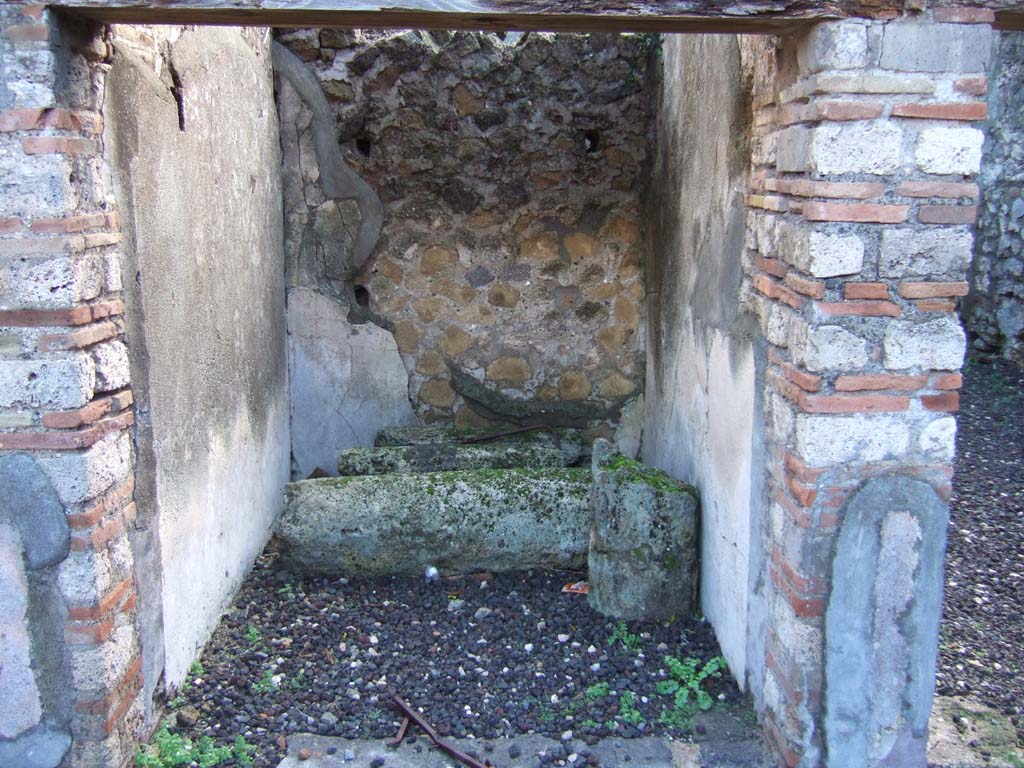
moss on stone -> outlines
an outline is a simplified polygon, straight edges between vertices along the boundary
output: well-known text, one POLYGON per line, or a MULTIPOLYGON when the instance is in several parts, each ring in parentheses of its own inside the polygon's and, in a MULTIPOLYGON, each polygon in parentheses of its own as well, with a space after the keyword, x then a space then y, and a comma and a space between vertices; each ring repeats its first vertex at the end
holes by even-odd
POLYGON ((599 465, 599 469, 616 472, 620 477, 629 482, 641 482, 658 491, 669 493, 688 493, 696 497, 698 492, 695 487, 676 479, 659 469, 619 454, 613 454, 599 465))

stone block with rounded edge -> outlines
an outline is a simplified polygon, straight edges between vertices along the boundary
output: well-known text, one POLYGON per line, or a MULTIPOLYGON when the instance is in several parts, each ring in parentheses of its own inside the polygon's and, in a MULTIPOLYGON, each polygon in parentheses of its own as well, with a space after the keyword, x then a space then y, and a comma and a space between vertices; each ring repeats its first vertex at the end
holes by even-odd
POLYGON ((473 469, 493 469, 565 467, 563 451, 553 447, 498 442, 493 444, 467 445, 444 443, 433 445, 419 445, 347 449, 340 453, 338 459, 338 473, 342 476, 378 475, 389 473, 414 473, 451 471, 473 469))
POLYGON ((507 446, 557 448, 563 453, 564 465, 573 465, 583 454, 583 445, 578 432, 572 429, 540 429, 504 435, 503 430, 463 427, 439 424, 424 426, 396 426, 386 427, 379 431, 373 443, 377 447, 410 446, 426 445, 435 446, 443 444, 456 445, 494 445, 499 443, 507 446))
POLYGON ((282 558, 294 569, 313 573, 384 575, 421 575, 429 565, 446 574, 538 568, 564 568, 581 566, 585 558, 589 520, 590 473, 589 469, 486 469, 420 474, 397 474, 306 480, 286 485, 286 506, 279 525, 282 558))
POLYGON ((654 468, 616 453, 607 441, 599 438, 593 446, 590 542, 588 558, 589 578, 588 600, 591 606, 605 615, 631 620, 650 620, 689 616, 697 609, 698 545, 698 497, 695 489, 654 468))

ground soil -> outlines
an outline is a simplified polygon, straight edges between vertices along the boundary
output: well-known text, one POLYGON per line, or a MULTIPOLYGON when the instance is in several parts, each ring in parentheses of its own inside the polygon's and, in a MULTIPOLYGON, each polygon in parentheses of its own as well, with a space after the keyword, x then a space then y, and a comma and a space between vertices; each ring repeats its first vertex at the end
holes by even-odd
POLYGON ((1024 369, 1005 363, 984 363, 972 361, 967 364, 958 423, 957 456, 947 554, 944 616, 941 629, 937 692, 941 695, 967 695, 1008 715, 1024 745, 1024 562, 1024 369))
MULTIPOLYGON (((657 692, 671 678, 669 658, 694 659, 697 674, 720 652, 709 624, 697 619, 647 624, 618 624, 590 609, 585 597, 562 592, 562 586, 581 577, 569 572, 511 573, 428 582, 425 578, 345 579, 303 577, 278 569, 272 547, 263 555, 204 651, 173 707, 179 732, 194 739, 206 734, 227 745, 240 733, 259 749, 256 766, 275 766, 285 753, 285 736, 302 732, 353 738, 393 737, 402 719, 389 705, 393 691, 418 708, 443 736, 489 739, 532 732, 562 740, 570 730, 574 739, 592 743, 605 736, 690 735, 696 706, 674 707, 673 695, 657 692)), ((754 726, 749 707, 725 671, 700 683, 715 708, 734 711, 750 733, 754 726)))

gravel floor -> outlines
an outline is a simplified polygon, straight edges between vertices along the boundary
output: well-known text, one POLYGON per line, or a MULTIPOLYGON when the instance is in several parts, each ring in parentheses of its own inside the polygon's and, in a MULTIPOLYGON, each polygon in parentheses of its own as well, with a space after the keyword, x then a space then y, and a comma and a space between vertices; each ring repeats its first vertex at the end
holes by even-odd
POLYGON ((947 556, 944 618, 941 629, 938 692, 943 695, 970 695, 1010 716, 1023 746, 1024 742, 1024 550, 1024 370, 1004 363, 988 364, 972 362, 966 367, 959 422, 957 461, 947 556))
MULTIPOLYGON (((519 573, 427 583, 424 579, 344 580, 301 578, 275 569, 272 548, 261 559, 206 648, 190 682, 174 704, 183 734, 195 738, 206 734, 227 745, 239 732, 259 748, 256 766, 275 766, 285 754, 280 736, 305 731, 334 736, 374 738, 394 736, 400 721, 388 705, 390 689, 421 709, 443 736, 492 738, 531 731, 559 738, 568 730, 592 743, 600 736, 685 735, 690 731, 685 719, 665 722, 673 710, 671 696, 656 693, 656 683, 667 679, 666 657, 701 659, 698 669, 719 653, 711 628, 701 621, 619 626, 591 610, 584 597, 561 592, 562 585, 579 577, 579 573, 519 573), (632 701, 620 691, 636 691, 632 701)), ((726 673, 701 684, 720 707, 748 706, 726 673)))

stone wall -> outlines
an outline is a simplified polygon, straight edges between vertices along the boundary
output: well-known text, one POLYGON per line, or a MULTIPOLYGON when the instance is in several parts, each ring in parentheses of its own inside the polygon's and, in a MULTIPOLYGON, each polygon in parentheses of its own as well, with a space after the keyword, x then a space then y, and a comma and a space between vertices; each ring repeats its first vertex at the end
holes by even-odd
POLYGON ((764 65, 777 73, 754 81, 751 178, 743 298, 757 313, 766 343, 764 402, 768 514, 757 536, 766 565, 754 586, 756 600, 764 600, 763 685, 750 685, 783 762, 791 766, 923 766, 936 659, 945 531, 965 337, 956 314, 956 299, 967 292, 983 141, 983 93, 991 46, 991 11, 940 8, 893 18, 820 24, 803 37, 786 40, 764 65), (853 690, 872 692, 867 707, 850 698, 853 690))
MULTIPOLYGON (((989 119, 981 173, 979 180, 982 191, 971 277, 971 291, 966 301, 965 321, 971 336, 971 348, 982 354, 993 354, 1019 360, 1024 359, 1024 193, 1024 88, 1024 32, 1002 32, 996 35, 988 96, 989 119)), ((983 96, 985 92, 980 83, 976 95, 983 96)))
POLYGON ((71 23, 62 24, 41 6, 6 3, 0 8, 0 275, 0 531, 0 563, 3 598, 0 602, 0 765, 123 765, 129 760, 144 721, 135 562, 128 535, 136 519, 131 431, 135 418, 126 343, 120 262, 122 241, 119 216, 106 182, 102 157, 102 94, 110 47, 94 30, 71 23))
POLYGON ((105 84, 105 145, 125 234, 123 268, 129 317, 128 342, 139 422, 136 433, 138 529, 132 537, 139 568, 146 691, 151 695, 161 674, 166 685, 177 686, 264 545, 282 505, 282 486, 289 478, 289 418, 285 331, 285 298, 279 137, 267 30, 117 26, 112 29, 113 61, 105 84))
POLYGON ((354 204, 324 198, 307 107, 282 87, 281 108, 285 163, 286 237, 290 285, 311 287, 355 308, 353 318, 369 320, 392 330, 408 374, 408 392, 418 416, 474 424, 486 418, 614 425, 620 406, 643 389, 640 195, 648 141, 648 99, 645 85, 650 38, 645 36, 446 33, 300 30, 279 37, 314 70, 331 105, 345 158, 378 192, 386 213, 379 244, 364 266, 350 264, 359 221, 354 204))

